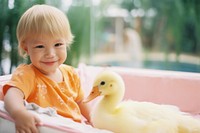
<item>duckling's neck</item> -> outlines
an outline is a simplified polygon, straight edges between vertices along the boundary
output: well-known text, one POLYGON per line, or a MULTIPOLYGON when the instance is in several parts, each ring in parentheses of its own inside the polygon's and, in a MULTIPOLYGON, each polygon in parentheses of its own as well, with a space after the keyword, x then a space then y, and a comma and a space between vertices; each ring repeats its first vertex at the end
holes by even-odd
POLYGON ((113 95, 105 95, 100 102, 100 105, 103 106, 104 109, 108 111, 114 111, 119 103, 123 98, 123 96, 119 95, 115 95, 117 94, 113 95))

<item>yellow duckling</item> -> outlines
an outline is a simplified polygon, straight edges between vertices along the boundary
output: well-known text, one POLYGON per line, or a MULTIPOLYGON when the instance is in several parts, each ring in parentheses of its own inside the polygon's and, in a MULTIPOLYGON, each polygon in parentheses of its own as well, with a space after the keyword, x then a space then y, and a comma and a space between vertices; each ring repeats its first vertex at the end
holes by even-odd
POLYGON ((93 111, 91 115, 91 120, 95 128, 106 129, 112 131, 116 133, 200 133, 200 120, 194 118, 181 111, 176 107, 171 105, 160 105, 148 102, 138 102, 130 100, 126 101, 122 101, 124 95, 125 87, 124 83, 121 77, 117 73, 110 71, 102 71, 96 78, 93 85, 93 89, 90 94, 85 100, 86 103, 98 96, 104 96, 99 101, 93 111))

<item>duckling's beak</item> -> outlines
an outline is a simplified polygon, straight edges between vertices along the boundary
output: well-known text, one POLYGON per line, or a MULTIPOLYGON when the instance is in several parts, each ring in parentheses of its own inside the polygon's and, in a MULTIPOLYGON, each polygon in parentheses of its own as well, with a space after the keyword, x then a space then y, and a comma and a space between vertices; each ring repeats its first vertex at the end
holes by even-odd
POLYGON ((97 86, 93 87, 93 88, 88 97, 82 101, 85 103, 89 102, 99 96, 100 96, 101 92, 99 90, 98 86, 97 86))

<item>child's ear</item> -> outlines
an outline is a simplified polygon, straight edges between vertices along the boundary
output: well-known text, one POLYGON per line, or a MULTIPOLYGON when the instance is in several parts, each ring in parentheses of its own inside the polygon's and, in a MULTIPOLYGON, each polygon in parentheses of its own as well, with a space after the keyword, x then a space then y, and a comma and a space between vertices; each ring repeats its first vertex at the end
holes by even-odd
POLYGON ((26 53, 28 56, 28 49, 25 43, 23 43, 22 48, 26 53))
POLYGON ((25 51, 28 56, 29 54, 27 47, 25 47, 24 50, 25 51))
POLYGON ((28 51, 27 47, 22 48, 24 49, 24 51, 28 52, 28 51))

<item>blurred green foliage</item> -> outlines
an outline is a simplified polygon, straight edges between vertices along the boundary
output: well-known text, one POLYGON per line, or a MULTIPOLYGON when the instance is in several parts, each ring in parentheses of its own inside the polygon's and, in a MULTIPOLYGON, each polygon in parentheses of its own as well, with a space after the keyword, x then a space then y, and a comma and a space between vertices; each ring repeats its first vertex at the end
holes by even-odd
POLYGON ((88 6, 84 6, 84 4, 81 5, 72 7, 71 7, 68 12, 68 16, 70 23, 72 32, 74 35, 75 36, 73 44, 72 44, 70 49, 68 52, 68 59, 67 57, 66 63, 72 65, 76 67, 78 65, 80 56, 83 55, 88 56, 90 51, 90 30, 90 7, 88 6))
POLYGON ((200 10, 200 1, 198 0, 143 0, 124 0, 121 4, 122 7, 127 9, 130 11, 133 9, 143 9, 146 11, 153 8, 156 12, 156 16, 151 19, 147 17, 142 17, 142 29, 140 34, 143 38, 143 42, 146 48, 150 49, 157 48, 160 50, 167 52, 171 51, 175 51, 178 55, 183 52, 191 54, 195 54, 200 55, 200 40, 199 36, 200 32, 200 14, 199 16, 200 10), (151 21, 151 25, 147 27, 144 23, 151 21))

